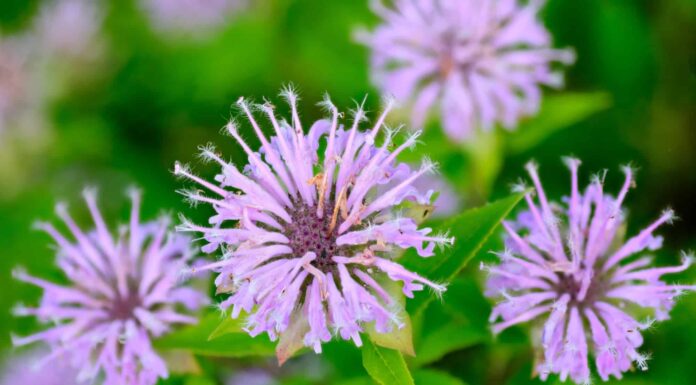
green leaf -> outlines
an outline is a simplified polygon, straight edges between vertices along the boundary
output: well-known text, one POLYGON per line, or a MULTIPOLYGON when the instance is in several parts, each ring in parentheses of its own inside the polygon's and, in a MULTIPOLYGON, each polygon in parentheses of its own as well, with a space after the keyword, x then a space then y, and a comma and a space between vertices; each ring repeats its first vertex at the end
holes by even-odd
MULTIPOLYGON (((488 300, 485 298, 478 285, 472 277, 459 277, 448 286, 448 289, 443 298, 443 302, 441 307, 447 315, 447 319, 470 323, 482 329, 488 329, 489 325, 488 319, 491 311, 491 306, 488 300)), ((435 307, 431 306, 428 310, 429 311, 435 307)))
POLYGON ((400 329, 396 329, 389 333, 380 333, 376 331, 372 323, 366 325, 366 331, 371 341, 375 344, 379 346, 400 351, 402 353, 412 356, 416 355, 414 350, 412 337, 413 331, 411 319, 408 315, 404 313, 403 320, 405 326, 400 329))
POLYGON ((391 309, 396 315, 400 319, 404 322, 404 326, 400 329, 395 328, 390 333, 380 333, 375 330, 374 323, 370 323, 365 326, 365 331, 372 342, 379 346, 391 349, 397 350, 406 355, 415 356, 413 341, 413 330, 411 318, 405 310, 405 297, 402 290, 401 284, 389 279, 382 279, 379 284, 389 295, 395 301, 391 309))
POLYGON ((611 97, 606 92, 592 92, 590 93, 565 93, 546 96, 543 101, 540 113, 535 117, 522 123, 516 130, 508 135, 507 142, 507 151, 512 154, 518 154, 530 149, 537 145, 554 133, 564 128, 581 121, 598 112, 608 108, 611 104, 611 97))
POLYGON ((208 337, 208 341, 211 341, 222 336, 229 334, 236 333, 240 333, 244 332, 243 328, 243 321, 239 317, 235 319, 231 317, 226 317, 212 332, 208 337))
POLYGON ((414 374, 415 385, 429 385, 433 384, 442 385, 465 385, 465 383, 459 379, 447 373, 436 370, 429 369, 425 370, 417 370, 414 374))
POLYGON ((466 348, 482 342, 488 339, 489 335, 486 331, 471 325, 462 325, 456 322, 452 322, 442 327, 438 328, 424 337, 418 351, 418 355, 415 358, 415 365, 422 366, 434 362, 440 359, 450 352, 466 348))
MULTIPOLYGON (((440 252, 429 258, 423 258, 418 256, 415 251, 410 250, 401 260, 403 266, 435 282, 450 282, 478 252, 482 246, 494 232, 500 223, 520 201, 524 197, 524 193, 517 193, 481 207, 469 210, 437 226, 435 230, 448 231, 456 238, 453 246, 440 252)), ((422 292, 417 294, 407 304, 407 309, 413 318, 425 309, 433 298, 432 293, 422 292)))
MULTIPOLYGON (((327 368, 330 372, 335 374, 335 379, 346 378, 351 378, 357 375, 363 374, 367 377, 362 362, 362 349, 358 349, 352 341, 347 341, 340 339, 333 339, 322 347, 321 359, 326 363, 327 368)), ((375 385, 368 377, 370 384, 375 385)))
POLYGON ((401 353, 397 351, 377 346, 368 339, 365 339, 362 350, 363 366, 374 381, 381 385, 414 385, 414 381, 408 369, 401 353))
POLYGON ((478 202, 484 202, 488 200, 491 191, 502 167, 504 158, 503 153, 504 150, 500 132, 497 130, 489 132, 476 132, 475 137, 463 144, 463 148, 467 157, 470 161, 470 174, 468 177, 470 184, 468 189, 473 196, 468 199, 478 199, 478 202))
POLYGON ((161 350, 182 350, 201 355, 224 357, 267 356, 272 356, 275 348, 273 343, 264 335, 253 338, 245 333, 231 333, 218 336, 210 341, 209 338, 220 325, 220 316, 213 313, 203 317, 198 325, 186 327, 165 336, 154 341, 154 346, 161 350))
POLYGON ((424 319, 423 324, 428 328, 422 328, 422 335, 418 340, 418 354, 412 362, 418 366, 423 366, 439 360, 447 354, 454 351, 463 349, 489 340, 490 334, 487 319, 490 307, 474 282, 470 279, 459 278, 450 285, 444 296, 442 304, 431 303, 423 314, 424 319))

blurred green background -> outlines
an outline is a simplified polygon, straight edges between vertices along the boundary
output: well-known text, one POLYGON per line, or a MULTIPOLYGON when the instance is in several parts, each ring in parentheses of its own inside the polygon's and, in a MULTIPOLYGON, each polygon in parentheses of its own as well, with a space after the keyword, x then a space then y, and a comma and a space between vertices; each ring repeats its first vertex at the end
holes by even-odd
MULTIPOLYGON (((64 199, 83 225, 89 222, 79 194, 85 185, 99 186, 101 205, 107 216, 125 221, 128 205, 123 191, 134 183, 145 190, 144 215, 151 217, 160 211, 183 212, 199 222, 205 220, 206 209, 190 210, 175 191, 183 185, 170 174, 175 160, 191 163, 196 171, 209 177, 216 171, 196 161, 197 146, 214 141, 226 155, 242 163, 240 149, 218 131, 235 112, 230 106, 240 97, 276 100, 281 85, 291 82, 298 86, 303 100, 300 106, 305 123, 322 116, 315 104, 327 90, 336 104, 346 110, 368 93, 369 110, 377 111, 380 98, 369 82, 368 50, 354 42, 352 35, 357 27, 374 25, 376 21, 365 1, 285 0, 258 0, 223 26, 203 37, 167 36, 154 30, 133 0, 99 1, 105 12, 100 39, 105 48, 99 59, 76 65, 49 65, 47 79, 65 79, 46 105, 47 130, 18 144, 0 135, 0 152, 7 154, 0 165, 0 280, 4 281, 0 303, 0 348, 8 350, 10 332, 24 334, 34 329, 33 322, 11 318, 10 307, 19 302, 34 303, 40 292, 11 279, 11 269, 20 264, 39 276, 57 276, 48 237, 30 229, 35 219, 54 220, 53 205, 64 199)), ((535 135, 528 145, 512 146, 529 126, 532 131, 536 120, 532 119, 518 133, 489 135, 480 142, 469 146, 439 145, 445 142, 435 121, 427 129, 426 144, 418 148, 412 160, 428 154, 443 163, 443 171, 469 207, 508 193, 510 184, 524 176, 523 165, 532 158, 541 164, 542 179, 551 197, 567 193, 569 176, 559 158, 571 154, 583 159, 583 177, 608 168, 607 191, 616 191, 623 179, 618 167, 629 162, 638 167, 637 187, 625 203, 630 213, 629 230, 637 231, 671 205, 682 219, 660 231, 665 237, 665 247, 658 252, 660 263, 677 263, 680 250, 696 247, 696 1, 600 0, 571 1, 549 0, 543 16, 559 47, 570 46, 576 49, 579 61, 567 71, 567 93, 594 93, 610 107, 568 126, 535 135)), ((654 353, 649 373, 628 373, 628 384, 694 384, 696 368, 688 358, 696 356, 696 296, 685 296, 673 312, 673 319, 647 332, 645 350, 654 353)), ((502 335, 496 343, 479 343, 448 355, 431 365, 473 384, 523 384, 531 382, 531 349, 521 328, 502 335)), ((356 385, 364 374, 357 349, 335 343, 327 349, 318 383, 335 383, 339 377, 355 377, 356 385)), ((0 35, 17 35, 30 26, 43 2, 38 0, 4 0, 0 2, 0 35)), ((485 304, 474 286, 466 301, 482 301, 472 314, 486 313, 485 304)), ((546 97, 562 96, 564 91, 548 92, 546 97)), ((480 279, 473 266, 467 276, 480 279)), ((695 272, 677 278, 694 280, 695 272)), ((236 362, 233 367, 243 367, 247 362, 236 362)))

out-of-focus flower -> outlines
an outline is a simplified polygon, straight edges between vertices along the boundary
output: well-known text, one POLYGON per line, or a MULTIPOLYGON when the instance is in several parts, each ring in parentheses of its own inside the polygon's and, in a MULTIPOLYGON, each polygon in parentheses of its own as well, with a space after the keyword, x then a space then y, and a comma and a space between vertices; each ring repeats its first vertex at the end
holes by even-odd
POLYGON ((624 242, 625 216, 621 206, 628 191, 634 184, 633 172, 629 167, 623 168, 627 178, 616 198, 603 192, 603 176, 595 177, 583 194, 578 189, 578 159, 567 159, 571 174, 571 192, 562 205, 549 202, 542 187, 534 164, 529 164, 527 168, 536 189, 539 206, 530 195, 525 196, 530 210, 521 213, 516 222, 503 224, 507 232, 507 251, 498 254, 502 260, 499 266, 482 266, 490 275, 487 286, 487 296, 503 296, 503 301, 494 307, 490 321, 501 320, 492 326, 496 334, 511 326, 546 316, 537 345, 540 351, 537 370, 543 380, 551 373, 557 373, 563 381, 569 377, 578 384, 590 384, 589 353, 594 356, 598 374, 605 382, 612 375, 619 378, 634 365, 645 371, 647 356, 636 351, 644 343, 640 331, 649 327, 653 321, 639 322, 633 316, 638 309, 651 310, 657 320, 665 320, 677 297, 684 292, 696 289, 694 285, 670 285, 661 280, 662 275, 684 271, 690 266, 693 258, 685 256, 682 265, 669 267, 651 267, 651 257, 639 255, 646 250, 655 250, 661 247, 663 237, 652 235, 659 226, 674 219, 674 213, 668 209, 654 222, 635 236, 624 242))
POLYGON ((17 355, 13 354, 0 366, 0 385, 34 384, 47 385, 74 385, 77 372, 66 360, 57 359, 49 366, 38 368, 35 364, 44 356, 44 352, 35 352, 31 351, 17 355))
POLYGON ((54 56, 72 58, 83 58, 92 57, 100 51, 99 34, 103 19, 103 11, 99 6, 100 2, 92 0, 53 0, 44 3, 36 20, 33 33, 40 50, 42 56, 54 56))
POLYGON ((168 33, 179 31, 200 34, 214 29, 221 26, 230 21, 234 13, 247 5, 247 0, 140 0, 142 6, 156 29, 168 33))
POLYGON ((197 318, 181 313, 182 308, 193 311, 206 301, 201 293, 180 284, 180 272, 191 256, 188 237, 169 233, 169 221, 165 218, 153 222, 139 223, 140 194, 134 190, 131 194, 132 210, 129 226, 120 230, 116 238, 111 235, 97 207, 96 194, 93 190, 86 190, 84 196, 97 228, 87 233, 83 232, 69 215, 64 205, 58 205, 56 212, 69 229, 75 241, 68 240, 52 224, 40 223, 36 226, 50 235, 56 241, 58 264, 70 282, 64 286, 34 277, 21 270, 14 271, 15 278, 42 288, 45 294, 37 307, 17 306, 14 313, 19 316, 36 316, 41 322, 53 324, 50 328, 26 337, 13 337, 14 345, 24 345, 42 341, 50 346, 52 353, 43 358, 39 365, 47 365, 55 360, 69 358, 73 366, 80 369, 77 381, 93 380, 103 375, 104 384, 115 385, 130 384, 151 385, 169 374, 165 364, 152 348, 150 338, 166 333, 177 323, 193 324, 197 318))
POLYGON ((384 22, 372 32, 361 34, 358 38, 372 49, 371 62, 374 82, 386 93, 393 94, 397 100, 410 106, 412 113, 412 124, 416 127, 423 125, 430 111, 439 108, 443 126, 449 136, 457 140, 466 140, 478 129, 489 130, 499 123, 512 130, 522 116, 535 114, 539 108, 541 97, 541 85, 557 88, 563 85, 562 75, 553 68, 555 63, 569 64, 574 61, 574 51, 553 49, 549 33, 536 16, 543 4, 543 0, 532 0, 523 5, 514 0, 395 0, 392 8, 385 6, 381 0, 372 0, 373 10, 384 22))
POLYGON ((99 0, 51 0, 43 3, 31 28, 21 34, 10 36, 0 36, 0 166, 0 179, 7 182, 0 192, 0 198, 17 194, 43 158, 37 154, 42 153, 51 142, 53 137, 48 111, 52 101, 73 87, 75 81, 83 82, 90 77, 85 74, 100 74, 104 71, 95 60, 104 57, 104 44, 99 35, 103 15, 99 0))
POLYGON ((46 115, 46 93, 41 80, 40 71, 35 64, 33 41, 25 35, 20 36, 0 36, 0 178, 3 182, 3 187, 0 191, 0 200, 13 196, 21 191, 23 183, 30 178, 33 168, 43 158, 38 156, 52 140, 52 134, 47 130, 48 126, 46 115))
POLYGON ((297 95, 290 89, 282 93, 293 111, 290 121, 278 121, 271 104, 251 105, 240 98, 238 105, 248 118, 261 143, 261 150, 255 153, 241 137, 234 122, 226 127, 248 156, 249 163, 243 170, 224 160, 209 146, 202 149, 202 158, 219 163, 223 171, 212 183, 195 176, 184 166, 177 164, 174 173, 192 180, 211 192, 213 196, 204 195, 198 190, 184 192, 190 201, 211 204, 217 213, 210 220, 211 227, 198 226, 185 221, 179 230, 201 232, 209 243, 204 248, 204 252, 223 251, 222 259, 203 268, 219 272, 216 282, 219 293, 231 293, 230 297, 219 305, 221 309, 232 308, 232 317, 238 317, 243 310, 249 314, 245 329, 253 336, 266 332, 273 341, 289 328, 303 336, 303 343, 320 353, 322 343, 330 340, 333 333, 360 346, 364 323, 374 323, 377 331, 384 333, 404 325, 395 309, 395 300, 379 283, 387 279, 403 282, 403 293, 409 297, 426 286, 439 293, 446 288, 409 271, 389 258, 393 250, 414 247, 423 258, 433 255, 435 246, 453 243, 453 238, 432 233, 430 228, 419 229, 413 219, 394 215, 395 210, 405 199, 429 204, 433 190, 421 195, 412 185, 416 179, 434 170, 435 166, 427 160, 417 171, 396 160, 397 155, 414 144, 419 134, 413 135, 390 152, 394 132, 386 129, 382 145, 375 142, 390 108, 391 102, 368 132, 358 129, 366 115, 361 106, 354 112, 351 127, 346 129, 339 123, 340 113, 327 97, 321 104, 330 114, 329 118, 316 121, 305 134, 296 107, 297 95), (268 140, 253 115, 252 108, 267 116, 275 135, 268 140), (393 188, 377 195, 376 188, 396 180, 393 188), (326 148, 322 157, 319 151, 321 138, 326 137, 326 148))
MULTIPOLYGON (((24 44, 21 40, 0 37, 0 135, 2 135, 9 125, 18 118, 25 109, 31 104, 28 99, 30 85, 26 68, 27 62, 29 58, 28 46, 24 44)), ((0 144, 3 140, 0 136, 0 144)))
POLYGON ((15 36, 0 36, 0 134, 11 126, 14 135, 41 142, 36 136, 44 130, 36 128, 42 125, 36 123, 44 113, 45 106, 50 100, 54 87, 64 76, 62 67, 57 70, 54 64, 58 58, 93 58, 100 50, 98 34, 102 19, 101 10, 97 6, 97 2, 86 0, 56 0, 45 3, 34 23, 33 28, 23 34, 15 36))

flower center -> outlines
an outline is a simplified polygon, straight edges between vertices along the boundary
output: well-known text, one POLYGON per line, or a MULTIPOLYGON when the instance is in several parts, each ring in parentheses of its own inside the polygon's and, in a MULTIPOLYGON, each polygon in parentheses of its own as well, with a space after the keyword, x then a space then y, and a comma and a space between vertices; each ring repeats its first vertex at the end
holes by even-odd
MULTIPOLYGON (((332 257, 338 255, 346 255, 347 248, 336 245, 336 229, 331 229, 331 216, 326 214, 320 219, 316 213, 316 207, 311 207, 301 203, 296 205, 294 210, 289 213, 292 219, 292 223, 286 226, 287 235, 290 241, 290 246, 293 250, 294 255, 298 257, 302 257, 308 252, 314 252, 317 258, 311 263, 317 268, 326 273, 333 269, 335 265, 332 257)), ((325 207, 333 207, 333 202, 328 201, 325 207)))
POLYGON ((467 38, 457 37, 455 33, 450 31, 441 36, 443 44, 438 56, 438 75, 441 80, 446 80, 450 75, 455 70, 463 74, 467 74, 475 69, 476 64, 482 59, 491 55, 495 52, 492 51, 488 42, 489 37, 475 38, 467 38), (467 55, 455 57, 455 53, 459 47, 464 45, 468 46, 470 51, 467 55))
POLYGON ((448 78, 450 74, 454 69, 456 64, 455 65, 454 58, 448 53, 441 55, 440 60, 439 77, 444 80, 448 78))
POLYGON ((135 290, 130 290, 128 294, 124 297, 118 294, 114 300, 113 300, 111 309, 110 309, 109 313, 112 319, 117 320, 127 320, 133 318, 133 313, 136 308, 142 304, 140 298, 135 290))
POLYGON ((583 306, 594 303, 598 300, 600 300, 609 289, 609 284, 601 276, 597 276, 597 270, 595 273, 590 279, 589 285, 583 298, 580 299, 583 284, 582 279, 582 274, 575 275, 568 273, 557 273, 560 282, 556 285, 556 290, 560 298, 564 294, 568 294, 571 296, 570 303, 574 304, 577 306, 583 306))

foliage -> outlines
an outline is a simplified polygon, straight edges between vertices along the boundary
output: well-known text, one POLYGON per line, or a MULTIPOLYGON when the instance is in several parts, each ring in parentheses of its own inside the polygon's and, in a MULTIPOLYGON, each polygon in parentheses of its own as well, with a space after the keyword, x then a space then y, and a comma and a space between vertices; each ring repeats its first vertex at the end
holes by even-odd
MULTIPOLYGON (((404 266, 435 282, 448 284, 442 299, 427 291, 416 293, 414 299, 400 298, 397 309, 406 327, 383 335, 368 327, 362 335, 362 349, 344 342, 330 342, 319 357, 289 336, 273 342, 264 336, 252 338, 244 330, 244 315, 235 321, 211 308, 199 315, 199 325, 182 328, 153 341, 155 346, 177 370, 162 385, 215 385, 250 368, 270 373, 278 385, 303 384, 443 384, 448 385, 541 384, 532 374, 533 355, 527 329, 513 328, 494 338, 489 331, 490 304, 482 295, 477 262, 491 258, 487 251, 502 248, 499 223, 513 214, 523 195, 508 191, 523 173, 523 164, 533 158, 543 167, 548 196, 559 197, 567 192, 568 174, 557 159, 570 153, 584 160, 584 168, 593 172, 631 162, 639 168, 640 193, 628 197, 632 225, 642 226, 668 205, 684 218, 667 230, 665 249, 655 257, 659 265, 675 264, 681 249, 696 248, 693 197, 696 193, 693 110, 695 104, 693 59, 696 7, 685 0, 658 3, 590 0, 581 3, 549 0, 543 15, 557 45, 575 47, 579 62, 568 72, 566 90, 545 92, 540 111, 509 132, 501 128, 480 135, 473 144, 459 144, 446 139, 436 118, 428 122, 417 148, 400 159, 412 163, 426 156, 439 163, 441 175, 463 201, 461 211, 425 221, 436 231, 450 231, 457 243, 426 259, 408 251, 398 258, 404 266)), ((89 213, 76 202, 85 184, 100 187, 105 217, 123 222, 127 216, 123 191, 133 183, 145 190, 144 217, 181 212, 204 224, 211 212, 190 209, 175 191, 183 186, 169 172, 177 158, 207 172, 194 157, 198 146, 212 141, 239 166, 246 163, 244 151, 218 135, 220 127, 239 112, 230 107, 241 95, 278 102, 277 91, 283 83, 296 83, 301 93, 300 115, 308 121, 323 116, 315 105, 328 90, 337 105, 347 106, 369 94, 366 104, 373 118, 381 100, 369 80, 367 51, 352 39, 356 28, 376 23, 367 1, 261 0, 209 36, 165 39, 152 29, 135 1, 104 0, 105 58, 86 66, 50 65, 45 78, 60 85, 45 109, 50 128, 19 143, 0 135, 0 275, 5 285, 0 301, 0 348, 3 358, 13 354, 9 334, 25 335, 39 330, 34 321, 11 317, 10 310, 18 303, 35 304, 40 292, 11 278, 11 270, 20 264, 36 275, 58 281, 62 279, 47 237, 30 229, 35 220, 53 219, 55 201, 68 201, 79 225, 89 223, 89 213)), ((682 358, 696 355, 695 297, 685 295, 672 312, 672 319, 646 334, 644 350, 653 353, 649 371, 628 373, 622 384, 691 384, 695 368, 682 358)), ((44 0, 0 0, 0 37, 27 31, 44 0)), ((241 133, 253 148, 259 145, 251 131, 241 133)), ((620 178, 609 178, 607 191, 616 191, 620 178)), ((693 271, 674 278, 681 282, 694 281, 693 271)), ((389 123, 393 126, 405 121, 408 115, 395 115, 389 123)), ((401 292, 397 284, 389 292, 401 292)))

